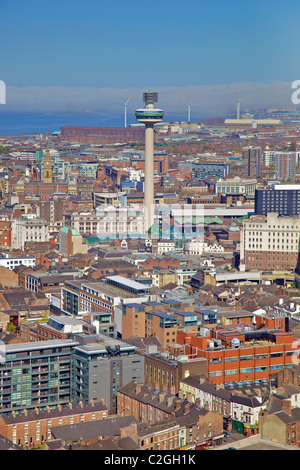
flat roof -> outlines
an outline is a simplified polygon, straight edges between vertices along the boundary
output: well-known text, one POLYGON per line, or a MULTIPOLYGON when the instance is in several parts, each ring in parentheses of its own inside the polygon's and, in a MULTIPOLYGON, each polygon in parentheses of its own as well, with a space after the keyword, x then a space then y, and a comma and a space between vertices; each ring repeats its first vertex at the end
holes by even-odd
POLYGON ((184 311, 178 310, 180 311, 175 310, 174 314, 176 315, 185 316, 183 317, 188 316, 196 316, 197 318, 197 313, 192 311, 184 311))
MULTIPOLYGON (((275 184, 274 187, 275 190, 300 190, 300 184, 275 184)), ((263 189, 265 189, 264 187, 263 189)))
POLYGON ((0 258, 2 259, 9 260, 26 259, 34 259, 35 261, 35 257, 30 255, 22 254, 7 254, 0 252, 0 258))
POLYGON ((142 290, 149 289, 150 287, 145 285, 142 283, 124 277, 122 276, 116 275, 114 276, 107 276, 106 279, 109 280, 113 281, 117 283, 122 284, 125 286, 132 288, 136 290, 142 290))
POLYGON ((261 276, 260 272, 258 271, 241 271, 232 273, 226 272, 216 272, 215 277, 216 281, 224 279, 230 280, 241 279, 255 279, 259 280, 261 276))
POLYGON ((157 311, 153 311, 149 312, 149 313, 162 318, 170 318, 177 319, 176 315, 173 313, 157 311))
POLYGON ((78 342, 71 340, 51 340, 47 341, 41 341, 31 342, 21 343, 11 344, 5 345, 5 352, 22 351, 20 350, 44 349, 57 347, 68 346, 74 346, 78 344, 78 342))
POLYGON ((80 349, 80 350, 91 353, 92 352, 98 353, 102 351, 105 352, 107 351, 107 347, 115 348, 116 346, 120 346, 120 351, 130 349, 134 351, 137 349, 136 346, 130 344, 116 338, 112 338, 103 334, 99 333, 97 336, 98 341, 92 342, 90 343, 76 344, 76 350, 80 349))
POLYGON ((50 315, 49 318, 49 320, 53 320, 55 322, 60 323, 65 325, 69 324, 70 325, 76 325, 84 323, 82 320, 74 317, 66 316, 58 316, 50 315))

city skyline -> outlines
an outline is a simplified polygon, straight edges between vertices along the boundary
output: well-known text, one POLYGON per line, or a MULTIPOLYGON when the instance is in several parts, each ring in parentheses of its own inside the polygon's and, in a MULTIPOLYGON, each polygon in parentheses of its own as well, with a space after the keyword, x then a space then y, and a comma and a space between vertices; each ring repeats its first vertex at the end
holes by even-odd
POLYGON ((7 86, 7 104, 0 107, 0 112, 87 112, 114 115, 122 114, 121 105, 132 95, 128 110, 128 117, 140 103, 141 92, 146 89, 153 89, 159 92, 162 106, 169 115, 180 120, 187 120, 187 106, 190 101, 192 120, 235 112, 237 95, 241 100, 241 114, 245 109, 261 107, 293 107, 291 100, 291 83, 299 78, 295 57, 297 44, 296 29, 290 27, 290 17, 295 18, 300 7, 295 1, 289 2, 289 9, 278 2, 252 2, 250 11, 236 0, 225 2, 217 1, 212 4, 191 0, 187 6, 178 1, 152 2, 151 7, 135 0, 125 3, 117 1, 112 5, 105 5, 92 1, 83 5, 78 2, 52 2, 51 9, 42 8, 35 0, 30 0, 25 6, 19 1, 12 6, 7 2, 0 6, 1 15, 5 20, 1 30, 3 48, 1 78, 7 86))

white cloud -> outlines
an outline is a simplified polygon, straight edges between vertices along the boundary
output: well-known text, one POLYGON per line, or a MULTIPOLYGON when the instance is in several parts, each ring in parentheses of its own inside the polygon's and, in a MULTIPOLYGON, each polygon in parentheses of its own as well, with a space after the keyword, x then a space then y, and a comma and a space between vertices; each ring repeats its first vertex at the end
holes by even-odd
MULTIPOLYGON (((182 87, 160 87, 153 89, 159 93, 159 101, 157 106, 163 108, 167 116, 178 113, 178 119, 186 120, 187 100, 191 103, 191 115, 197 117, 224 116, 229 112, 234 112, 236 107, 236 95, 241 99, 241 111, 248 108, 256 109, 269 107, 288 108, 293 108, 291 99, 292 93, 291 82, 282 82, 262 83, 249 82, 214 85, 197 85, 182 87)), ((142 105, 142 94, 145 89, 140 88, 104 88, 78 87, 39 87, 35 86, 21 87, 7 86, 5 111, 27 112, 83 112, 87 111, 104 116, 120 115, 122 108, 120 103, 124 103, 128 98, 132 96, 127 108, 129 113, 133 113, 136 108, 142 105)))

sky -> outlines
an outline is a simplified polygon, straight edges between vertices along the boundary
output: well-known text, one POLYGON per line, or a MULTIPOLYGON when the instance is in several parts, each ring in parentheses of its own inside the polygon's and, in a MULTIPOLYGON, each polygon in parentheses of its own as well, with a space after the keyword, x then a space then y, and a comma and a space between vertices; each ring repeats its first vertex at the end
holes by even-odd
POLYGON ((52 0, 48 2, 33 0, 0 0, 0 78, 6 85, 6 105, 0 105, 0 112, 14 111, 43 112, 87 112, 112 115, 120 113, 126 100, 131 97, 127 107, 129 114, 142 104, 142 93, 146 90, 159 91, 159 107, 182 120, 186 119, 187 103, 191 102, 191 116, 196 117, 222 116, 235 110, 237 95, 241 101, 241 111, 257 107, 280 107, 291 108, 291 82, 300 79, 298 18, 300 13, 300 2, 296 0, 254 0, 250 1, 232 0, 159 0, 146 1, 140 0, 52 0))

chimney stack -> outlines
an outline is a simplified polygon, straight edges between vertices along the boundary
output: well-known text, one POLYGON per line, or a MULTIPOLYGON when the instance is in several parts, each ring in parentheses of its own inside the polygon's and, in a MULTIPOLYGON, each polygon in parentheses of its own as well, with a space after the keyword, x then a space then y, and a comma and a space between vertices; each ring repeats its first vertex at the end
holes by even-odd
POLYGON ((282 403, 282 407, 283 411, 289 415, 290 417, 291 415, 291 401, 289 400, 283 400, 282 403))
POLYGON ((169 396, 167 399, 167 406, 170 407, 173 403, 173 396, 169 396))

